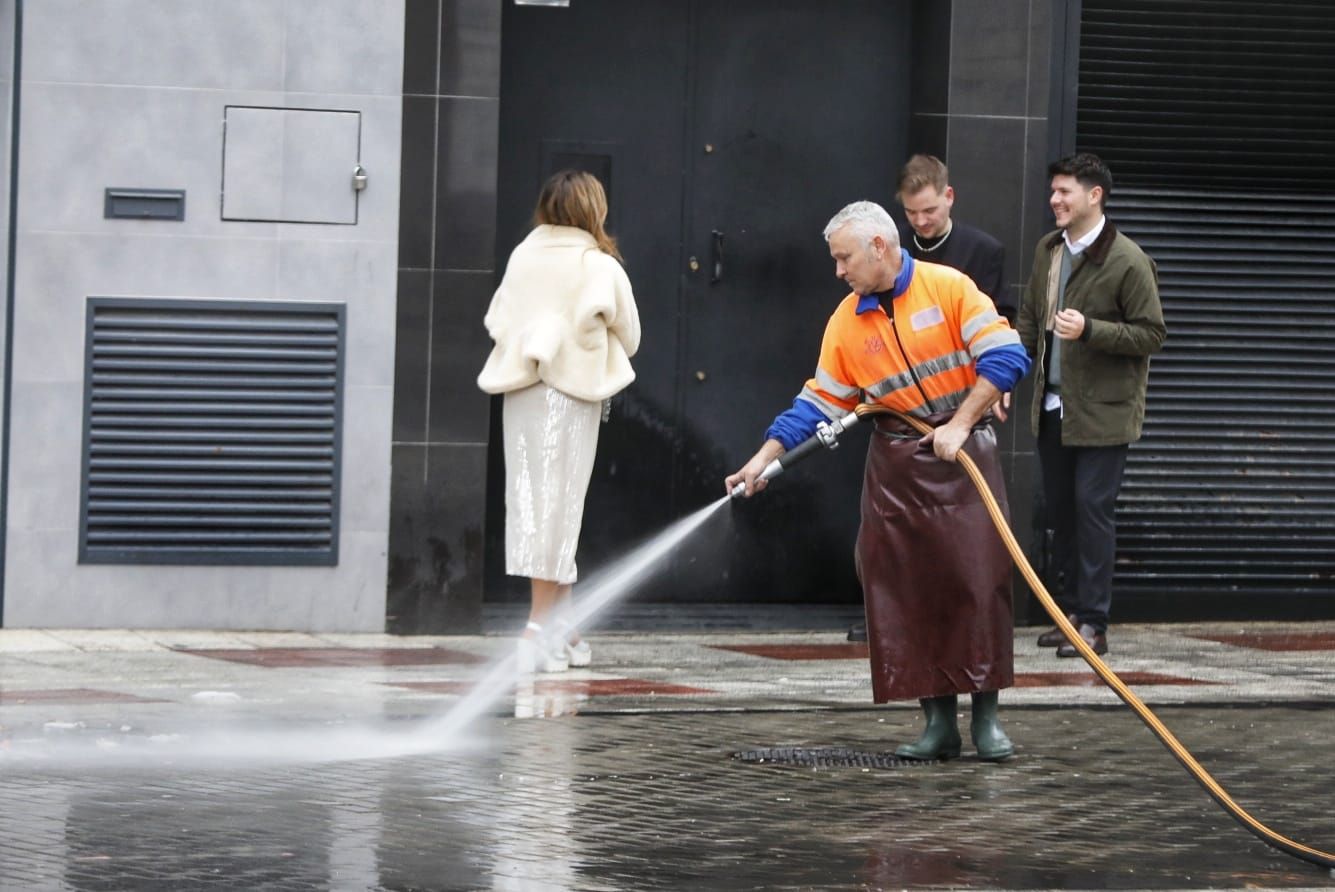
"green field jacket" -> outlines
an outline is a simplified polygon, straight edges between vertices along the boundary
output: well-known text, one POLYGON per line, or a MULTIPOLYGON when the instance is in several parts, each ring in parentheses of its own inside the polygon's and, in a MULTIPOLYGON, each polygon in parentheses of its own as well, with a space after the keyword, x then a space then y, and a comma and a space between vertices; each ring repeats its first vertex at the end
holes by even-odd
MULTIPOLYGON (((1096 241, 1074 259, 1063 305, 1083 313, 1087 327, 1079 340, 1063 341, 1061 353, 1062 443, 1067 446, 1099 446, 1131 443, 1140 437, 1145 411, 1150 355, 1160 350, 1166 336, 1155 262, 1108 220, 1096 241)), ((1034 360, 1035 390, 1030 420, 1036 437, 1045 388, 1047 337, 1056 308, 1057 272, 1063 240, 1061 229, 1043 236, 1036 248, 1034 262, 1016 323, 1022 344, 1034 360)))

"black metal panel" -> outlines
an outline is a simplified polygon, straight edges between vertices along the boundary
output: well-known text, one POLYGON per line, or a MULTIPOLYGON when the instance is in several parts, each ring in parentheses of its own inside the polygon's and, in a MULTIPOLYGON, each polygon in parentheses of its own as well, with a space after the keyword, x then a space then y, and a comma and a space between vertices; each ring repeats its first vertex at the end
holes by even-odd
POLYGON ((1163 353, 1153 359, 1145 437, 1133 447, 1118 509, 1119 556, 1116 586, 1120 592, 1154 593, 1335 594, 1335 340, 1335 197, 1128 189, 1116 190, 1110 216, 1158 262, 1169 339, 1163 353))
POLYGON ((1101 154, 1123 182, 1172 187, 1298 190, 1335 188, 1335 3, 1281 0, 1259 4, 1249 0, 1082 0, 1078 140, 1081 146, 1101 154))
MULTIPOLYGON (((836 277, 828 246, 819 234, 832 215, 849 202, 867 197, 889 204, 906 143, 911 38, 908 4, 870 0, 815 4, 792 0, 734 0, 697 3, 694 17, 693 98, 687 149, 685 252, 700 265, 683 276, 680 385, 681 431, 689 434, 679 455, 676 484, 679 513, 716 498, 722 479, 754 454, 775 414, 787 409, 816 368, 822 335, 831 313, 849 291, 836 277)), ((853 563, 867 435, 860 430, 845 437, 843 447, 796 466, 758 498, 733 505, 729 529, 697 543, 676 568, 676 582, 700 600, 854 602, 862 598, 853 563)))
POLYGON ((328 565, 337 564, 344 306, 332 304, 152 300, 91 298, 87 313, 83 482, 80 530, 81 563, 328 565))
MULTIPOLYGON (((611 422, 602 430, 581 533, 580 572, 596 570, 669 523, 720 496, 723 478, 754 454, 772 417, 787 407, 814 369, 825 322, 845 292, 819 233, 830 216, 850 200, 891 197, 908 118, 910 4, 880 0, 842 0, 833 4, 780 0, 580 0, 560 13, 505 4, 497 250, 499 267, 528 228, 539 185, 556 160, 610 174, 612 221, 639 304, 644 333, 633 385, 615 399, 611 422), (581 64, 549 65, 551 46, 581 64)), ((637 597, 662 601, 854 601, 860 597, 852 562, 865 435, 857 433, 846 448, 796 469, 759 499, 732 507, 711 534, 697 537, 637 588, 637 597)), ((528 597, 527 585, 503 577, 503 465, 499 420, 493 426, 488 522, 488 596, 528 597)))

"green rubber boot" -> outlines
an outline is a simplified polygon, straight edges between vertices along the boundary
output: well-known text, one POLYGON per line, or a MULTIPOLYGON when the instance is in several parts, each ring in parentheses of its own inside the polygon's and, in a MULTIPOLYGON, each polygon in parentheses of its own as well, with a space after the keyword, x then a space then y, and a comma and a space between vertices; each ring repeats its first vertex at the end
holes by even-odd
POLYGON ((1001 727, 997 718, 998 706, 998 691, 993 691, 972 693, 971 736, 980 760, 987 761, 1002 761, 1014 755, 1014 745, 1001 727))
POLYGON ((926 727, 920 738, 913 743, 900 746, 895 752, 895 756, 918 760, 951 759, 960 756, 962 743, 957 721, 957 696, 953 694, 947 696, 919 699, 926 717, 926 727))

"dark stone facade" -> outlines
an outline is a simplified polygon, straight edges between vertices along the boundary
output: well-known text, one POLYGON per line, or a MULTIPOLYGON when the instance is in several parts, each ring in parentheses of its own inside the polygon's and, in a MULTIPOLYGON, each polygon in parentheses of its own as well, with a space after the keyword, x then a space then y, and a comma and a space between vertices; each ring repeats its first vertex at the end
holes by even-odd
MULTIPOLYGON (((490 346, 480 323, 495 283, 497 167, 500 100, 502 0, 407 0, 403 112, 403 156, 387 629, 407 633, 470 632, 479 628, 482 602, 490 400, 476 389, 474 378, 490 346)), ((937 154, 950 164, 959 217, 992 232, 1006 247, 1008 287, 1018 290, 1025 278, 1034 242, 1049 224, 1044 170, 1055 145, 1049 130, 1050 108, 1061 104, 1060 86, 1051 75, 1064 53, 1065 17, 1053 0, 914 0, 911 7, 915 35, 909 149, 937 154)), ((1013 421, 1001 428, 1015 529, 1028 531, 1035 471, 1034 443, 1025 426, 1013 421)))
POLYGON ((501 3, 497 0, 406 0, 401 207, 387 629, 399 633, 476 632, 480 622, 489 412, 490 399, 476 388, 475 379, 489 347, 481 321, 495 284, 496 165, 499 116, 501 3))

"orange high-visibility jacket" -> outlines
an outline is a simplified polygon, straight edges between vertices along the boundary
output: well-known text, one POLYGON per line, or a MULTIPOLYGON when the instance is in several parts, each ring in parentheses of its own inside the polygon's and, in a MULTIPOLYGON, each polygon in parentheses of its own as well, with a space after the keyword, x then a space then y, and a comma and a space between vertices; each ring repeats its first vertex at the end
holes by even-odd
POLYGON ((846 415, 864 398, 918 417, 956 410, 976 382, 975 360, 986 351, 1004 345, 1019 345, 1019 336, 996 311, 993 302, 963 273, 945 266, 912 260, 903 254, 910 280, 904 289, 899 281, 892 300, 893 320, 884 312, 876 295, 849 294, 840 304, 827 323, 815 376, 808 380, 799 398, 811 402, 831 419, 846 415))

